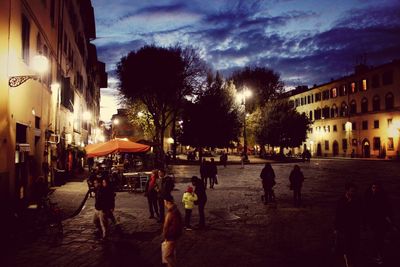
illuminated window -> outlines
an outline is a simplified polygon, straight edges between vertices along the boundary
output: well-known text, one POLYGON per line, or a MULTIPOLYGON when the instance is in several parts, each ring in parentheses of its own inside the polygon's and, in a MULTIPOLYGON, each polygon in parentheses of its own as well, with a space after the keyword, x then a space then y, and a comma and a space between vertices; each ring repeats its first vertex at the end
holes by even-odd
POLYGON ((332 90, 332 96, 333 98, 337 97, 337 90, 338 89, 334 88, 332 90))
POLYGON ((394 144, 393 139, 394 138, 390 137, 388 139, 387 145, 387 149, 390 150, 394 150, 394 144))
POLYGON ((352 82, 351 85, 351 92, 354 93, 356 92, 356 86, 355 82, 352 82))
POLYGON ((362 81, 362 90, 365 91, 367 90, 367 81, 368 80, 364 79, 362 81))

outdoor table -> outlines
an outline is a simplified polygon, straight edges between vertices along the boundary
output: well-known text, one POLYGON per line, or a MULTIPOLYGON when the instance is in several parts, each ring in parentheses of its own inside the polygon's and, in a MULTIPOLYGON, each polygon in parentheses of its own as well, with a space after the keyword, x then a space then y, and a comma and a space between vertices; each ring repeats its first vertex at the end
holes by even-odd
POLYGON ((130 192, 131 192, 135 191, 144 192, 146 183, 149 178, 151 174, 151 172, 130 172, 126 173, 123 173, 123 176, 126 178, 130 192))

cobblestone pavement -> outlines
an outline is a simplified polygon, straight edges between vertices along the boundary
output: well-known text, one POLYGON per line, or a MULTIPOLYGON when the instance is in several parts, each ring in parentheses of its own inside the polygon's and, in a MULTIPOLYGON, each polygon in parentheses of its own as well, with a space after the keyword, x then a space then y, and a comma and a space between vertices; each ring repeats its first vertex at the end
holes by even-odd
MULTIPOLYGON (((309 163, 299 163, 306 178, 303 191, 304 205, 300 208, 293 208, 291 200, 291 192, 288 187, 288 175, 294 164, 273 164, 277 179, 275 190, 277 205, 262 205, 260 197, 262 193, 259 175, 263 165, 259 164, 248 165, 242 170, 239 165, 230 165, 226 168, 219 166, 219 183, 215 189, 207 189, 208 199, 206 210, 207 228, 203 230, 186 231, 180 241, 177 250, 178 266, 261 266, 277 267, 302 266, 340 266, 338 257, 331 253, 332 241, 332 224, 336 201, 343 191, 344 183, 350 179, 359 185, 360 196, 372 180, 382 180, 391 198, 397 222, 400 222, 400 166, 399 162, 335 160, 313 160, 309 163)), ((161 225, 153 219, 148 219, 147 203, 143 194, 122 192, 117 194, 115 214, 120 223, 119 227, 112 226, 110 240, 103 242, 97 239, 92 225, 93 199, 89 198, 83 211, 77 216, 64 222, 64 237, 50 240, 45 235, 32 243, 20 245, 17 250, 9 254, 9 261, 2 266, 160 266, 161 225)), ((198 175, 198 166, 174 166, 174 172, 178 182, 173 194, 182 213, 181 197, 192 175, 198 175)), ((400 233, 389 233, 386 242, 385 266, 400 266, 398 255, 400 244, 400 233)), ((371 254, 370 233, 364 229, 362 239, 359 267, 374 266, 369 259, 371 254)), ((56 194, 60 205, 67 200, 72 201, 66 186, 56 194)), ((87 189, 84 183, 77 183, 70 187, 83 192, 87 189)), ((199 218, 195 209, 192 220, 195 224, 199 218)))

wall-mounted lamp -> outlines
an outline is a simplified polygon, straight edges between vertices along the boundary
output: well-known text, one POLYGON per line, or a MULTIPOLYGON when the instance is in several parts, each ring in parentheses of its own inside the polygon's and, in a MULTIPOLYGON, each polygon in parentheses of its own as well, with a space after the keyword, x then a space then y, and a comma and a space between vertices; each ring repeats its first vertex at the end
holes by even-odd
POLYGON ((32 75, 11 76, 9 79, 9 86, 12 87, 17 87, 25 82, 30 79, 36 79, 40 76, 39 75, 44 73, 48 71, 49 66, 49 62, 47 58, 45 56, 41 55, 35 55, 32 59, 31 69, 38 74, 32 75))

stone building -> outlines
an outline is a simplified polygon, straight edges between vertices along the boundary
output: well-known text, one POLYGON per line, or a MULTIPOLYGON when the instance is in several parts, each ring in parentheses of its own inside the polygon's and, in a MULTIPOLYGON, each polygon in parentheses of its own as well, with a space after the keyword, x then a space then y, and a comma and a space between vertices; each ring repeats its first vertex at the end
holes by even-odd
POLYGON ((313 122, 306 141, 300 151, 307 147, 314 156, 374 157, 389 158, 399 157, 400 107, 400 60, 395 60, 390 63, 375 67, 369 67, 365 65, 357 65, 354 74, 308 89, 307 87, 300 87, 290 92, 289 101, 300 113, 305 113, 313 122))
POLYGON ((45 176, 48 182, 54 184, 54 168, 70 171, 76 166, 78 150, 86 144, 95 142, 99 113, 100 88, 107 87, 107 76, 104 63, 97 60, 96 47, 89 42, 96 38, 95 30, 94 11, 90 0, 40 0, 34 1, 15 0, 11 1, 0 1, 0 55, 0 134, 0 196, 6 199, 19 199, 28 203, 32 195, 32 184, 38 176, 45 176))

